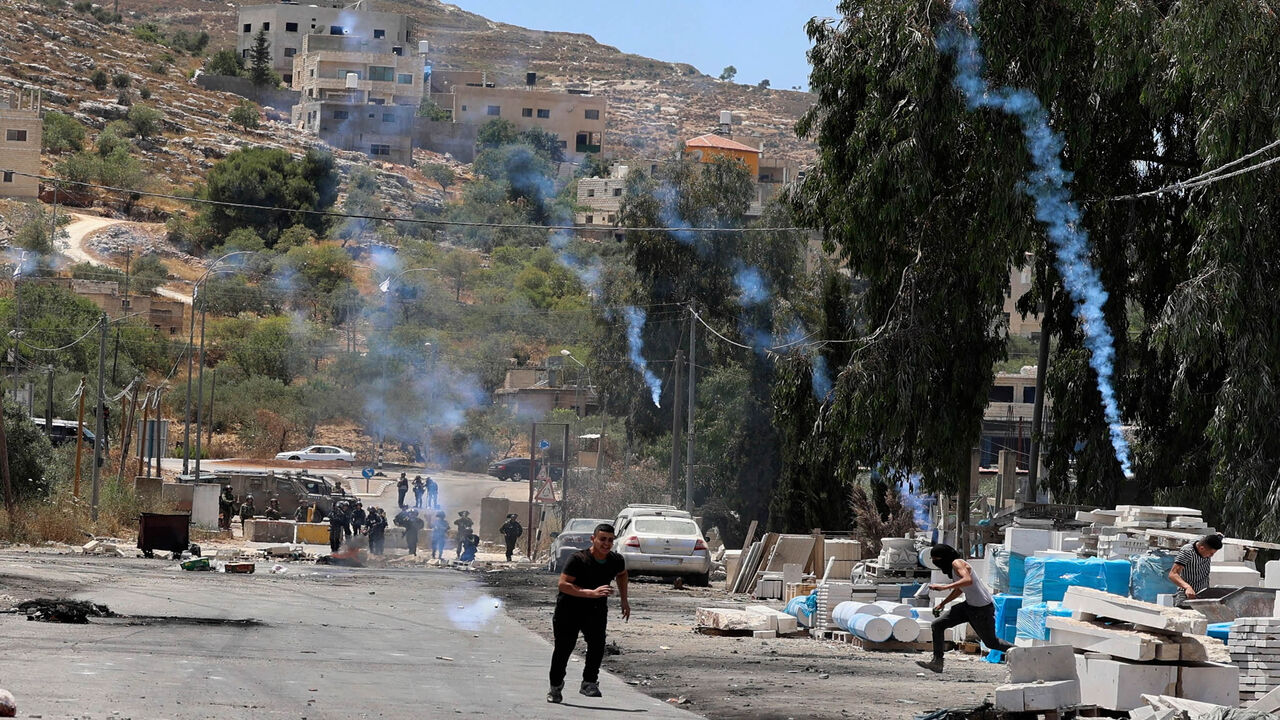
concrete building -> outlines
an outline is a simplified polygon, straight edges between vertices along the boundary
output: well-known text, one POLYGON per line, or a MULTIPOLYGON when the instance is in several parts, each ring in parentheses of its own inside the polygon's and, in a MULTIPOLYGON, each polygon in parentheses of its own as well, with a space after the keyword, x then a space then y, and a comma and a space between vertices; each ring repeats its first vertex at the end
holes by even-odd
MULTIPOLYGON (((995 466, 998 462, 998 455, 1001 450, 1008 450, 1017 453, 1017 466, 1025 470, 1028 466, 1037 374, 1037 367, 1025 366, 1017 373, 998 373, 989 392, 989 402, 984 412, 980 445, 981 457, 980 464, 985 467, 995 466)), ((1046 409, 1052 405, 1051 400, 1046 397, 1046 409)))
POLYGON ((39 175, 41 171, 42 123, 41 112, 41 98, 38 90, 0 96, 0 197, 35 199, 39 193, 39 181, 31 175, 39 175))
POLYGON ((1033 314, 1023 317, 1017 308, 1017 302, 1032 288, 1032 272, 1034 265, 1034 259, 1028 256, 1026 265, 1022 268, 1012 268, 1010 275, 1010 287, 1004 302, 1003 312, 1008 324, 1008 331, 1010 336, 1018 336, 1026 338, 1038 338, 1041 325, 1039 314, 1033 314))
POLYGON ((287 84, 292 82, 293 58, 302 52, 304 38, 311 35, 342 37, 354 40, 387 42, 392 53, 409 56, 412 33, 412 20, 404 14, 372 11, 368 2, 342 2, 328 0, 307 4, 287 2, 239 7, 237 15, 237 50, 243 58, 248 58, 258 32, 265 29, 270 43, 272 67, 282 74, 287 84))
POLYGON ((145 319, 145 323, 164 335, 173 336, 185 335, 187 326, 183 319, 189 307, 181 302, 163 298, 157 295, 132 293, 126 299, 122 293, 118 282, 77 279, 62 277, 39 277, 22 281, 56 285, 70 290, 77 295, 93 302, 111 318, 116 319, 132 314, 145 319))
POLYGON ((316 135, 335 148, 366 153, 372 158, 402 164, 411 164, 415 117, 425 89, 422 55, 394 54, 392 41, 308 34, 302 41, 302 52, 293 58, 292 84, 301 94, 301 101, 292 110, 292 122, 295 127, 316 135))
POLYGON ((494 87, 487 83, 481 84, 467 83, 452 85, 452 92, 445 95, 432 94, 431 99, 439 105, 450 110, 454 122, 482 125, 496 118, 507 119, 520 129, 538 128, 558 136, 566 159, 578 163, 588 154, 598 154, 604 152, 607 104, 604 98, 581 91, 554 92, 535 89, 534 85, 518 88, 494 87))
POLYGON ((581 178, 578 183, 575 217, 575 225, 591 227, 597 226, 612 227, 617 224, 625 190, 626 179, 629 169, 627 165, 612 165, 608 177, 581 178))
POLYGON ((718 132, 705 134, 686 141, 682 150, 685 156, 704 163, 714 162, 718 158, 728 158, 742 162, 756 181, 755 195, 747 214, 751 216, 758 216, 762 213, 764 205, 777 196, 785 187, 799 178, 799 164, 787 159, 767 157, 763 150, 763 143, 760 138, 732 135, 732 114, 726 111, 721 113, 721 122, 718 132))
POLYGON ((565 369, 563 358, 557 356, 547 357, 542 365, 514 366, 508 369, 503 386, 495 391, 495 402, 510 408, 516 415, 523 418, 541 418, 554 409, 576 410, 583 417, 599 410, 596 389, 585 383, 585 376, 565 369))

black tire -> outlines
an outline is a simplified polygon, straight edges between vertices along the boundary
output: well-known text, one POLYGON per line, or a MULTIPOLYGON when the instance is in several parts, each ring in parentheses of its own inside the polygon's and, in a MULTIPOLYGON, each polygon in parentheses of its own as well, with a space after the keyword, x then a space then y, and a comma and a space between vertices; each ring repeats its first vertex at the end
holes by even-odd
POLYGON ((294 455, 295 456, 290 456, 288 459, 291 461, 299 461, 301 460, 300 456, 294 455))
POLYGON ((695 575, 689 577, 688 582, 691 586, 701 587, 705 587, 709 586, 709 573, 703 573, 695 575))
POLYGON ((520 482, 525 482, 527 479, 525 473, 521 472, 517 472, 514 476, 515 479, 520 482))

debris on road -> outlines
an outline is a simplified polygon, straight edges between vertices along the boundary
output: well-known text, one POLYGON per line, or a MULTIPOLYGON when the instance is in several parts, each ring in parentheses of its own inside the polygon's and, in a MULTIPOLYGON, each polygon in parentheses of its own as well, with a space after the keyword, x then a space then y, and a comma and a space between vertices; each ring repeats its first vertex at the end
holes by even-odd
POLYGON ((16 717, 17 709, 16 700, 10 692, 0 688, 0 717, 16 717))
POLYGON ((126 554, 120 548, 116 542, 106 539, 100 539, 96 538, 82 545, 81 550, 82 554, 91 555, 112 555, 118 557, 126 557, 126 554))
POLYGON ((89 617, 113 617, 117 616, 107 606, 88 602, 62 599, 41 598, 21 602, 16 605, 17 610, 26 614, 28 620, 47 622, 79 624, 87 623, 89 617))

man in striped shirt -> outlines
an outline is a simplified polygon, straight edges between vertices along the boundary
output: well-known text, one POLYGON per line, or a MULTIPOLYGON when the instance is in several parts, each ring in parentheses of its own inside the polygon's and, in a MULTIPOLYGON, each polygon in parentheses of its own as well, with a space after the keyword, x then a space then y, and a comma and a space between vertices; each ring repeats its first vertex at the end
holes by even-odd
POLYGON ((1168 577, 1178 588, 1175 597, 1175 604, 1182 607, 1187 599, 1192 599, 1209 587, 1211 558, 1223 546, 1223 537, 1217 534, 1211 534, 1185 545, 1179 551, 1168 577))

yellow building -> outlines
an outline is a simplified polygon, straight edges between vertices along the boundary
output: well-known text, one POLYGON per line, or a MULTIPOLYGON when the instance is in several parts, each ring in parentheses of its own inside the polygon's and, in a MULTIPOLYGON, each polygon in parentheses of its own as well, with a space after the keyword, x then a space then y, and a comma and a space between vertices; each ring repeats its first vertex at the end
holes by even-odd
POLYGON ((761 153, 759 149, 717 134, 709 133, 686 141, 684 151, 685 155, 699 162, 710 163, 720 156, 741 161, 749 170, 752 178, 759 178, 761 153))

